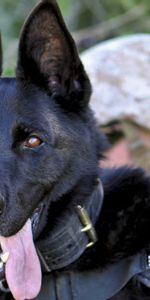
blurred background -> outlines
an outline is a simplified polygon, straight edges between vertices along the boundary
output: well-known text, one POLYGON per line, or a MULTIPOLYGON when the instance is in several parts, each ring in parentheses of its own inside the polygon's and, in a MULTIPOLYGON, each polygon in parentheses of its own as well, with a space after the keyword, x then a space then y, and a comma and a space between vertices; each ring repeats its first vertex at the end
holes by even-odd
MULTIPOLYGON (((74 36, 80 51, 86 49, 99 42, 116 36, 120 36, 132 33, 143 32, 150 32, 150 0, 92 0, 57 0, 60 6, 66 21, 71 31, 75 32, 74 36)), ((38 1, 36 0, 0 0, 0 28, 2 32, 4 46, 5 48, 4 57, 7 57, 7 62, 5 61, 5 74, 10 75, 14 73, 14 65, 17 41, 20 29, 26 17, 32 8, 38 1)))

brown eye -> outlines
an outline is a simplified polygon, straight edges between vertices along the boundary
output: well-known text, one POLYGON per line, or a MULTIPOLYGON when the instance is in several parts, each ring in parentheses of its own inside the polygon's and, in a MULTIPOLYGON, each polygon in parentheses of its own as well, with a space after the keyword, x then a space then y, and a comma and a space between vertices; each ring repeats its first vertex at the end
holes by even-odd
POLYGON ((26 140, 24 143, 24 146, 30 148, 35 148, 41 145, 42 143, 42 141, 39 137, 35 136, 31 136, 27 139, 26 140))

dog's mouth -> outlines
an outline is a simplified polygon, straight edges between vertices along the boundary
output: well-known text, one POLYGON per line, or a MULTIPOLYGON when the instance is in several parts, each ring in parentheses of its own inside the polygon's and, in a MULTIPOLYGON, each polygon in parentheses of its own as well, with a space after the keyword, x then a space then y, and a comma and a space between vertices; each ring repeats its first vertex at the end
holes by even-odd
POLYGON ((37 229, 40 221, 41 215, 44 209, 44 204, 42 201, 39 206, 35 210, 31 218, 27 220, 26 224, 24 225, 22 229, 18 231, 15 235, 8 237, 0 237, 0 243, 3 255, 0 255, 2 261, 5 267, 5 275, 8 286, 14 298, 14 299, 18 300, 31 299, 35 298, 38 294, 40 290, 41 286, 41 269, 39 259, 34 245, 33 238, 36 234, 37 229))
POLYGON ((43 213, 45 206, 45 204, 43 200, 34 211, 30 219, 31 219, 32 228, 33 238, 34 240, 37 236, 38 232, 38 227, 43 213))

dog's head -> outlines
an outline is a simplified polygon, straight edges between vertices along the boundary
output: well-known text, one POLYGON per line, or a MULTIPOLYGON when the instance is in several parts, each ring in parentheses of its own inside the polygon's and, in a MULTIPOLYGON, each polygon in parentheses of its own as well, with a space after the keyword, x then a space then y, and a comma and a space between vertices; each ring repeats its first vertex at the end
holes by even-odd
POLYGON ((37 226, 42 230, 46 219, 46 211, 51 211, 50 203, 64 200, 69 193, 73 195, 73 189, 77 194, 82 182, 87 186, 89 182, 88 177, 96 178, 98 171, 98 161, 100 153, 104 144, 88 106, 91 92, 91 86, 78 55, 74 42, 65 25, 58 7, 54 0, 43 0, 34 10, 27 20, 22 31, 19 44, 16 78, 5 78, 1 77, 0 82, 0 245, 3 251, 9 251, 10 256, 5 267, 5 274, 8 285, 15 299, 34 299, 40 290, 41 280, 41 271, 32 237, 31 220, 33 225, 37 214, 40 221, 37 226))
POLYGON ((81 178, 90 174, 95 174, 100 150, 99 134, 97 130, 91 113, 88 106, 91 90, 90 82, 80 60, 73 40, 65 25, 58 7, 55 1, 51 0, 43 0, 34 10, 27 20, 22 31, 19 44, 18 59, 16 73, 16 78, 1 78, 0 81, 0 235, 9 236, 17 232, 32 214, 41 201, 47 197, 51 201, 57 200, 79 182, 81 178))

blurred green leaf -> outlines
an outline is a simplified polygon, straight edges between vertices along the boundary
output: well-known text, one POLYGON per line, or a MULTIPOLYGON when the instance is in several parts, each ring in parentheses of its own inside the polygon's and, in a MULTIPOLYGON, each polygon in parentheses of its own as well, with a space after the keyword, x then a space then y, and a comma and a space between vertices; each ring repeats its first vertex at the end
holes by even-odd
MULTIPOLYGON (((108 0, 75 0, 58 0, 58 3, 62 11, 66 21, 69 26, 70 30, 78 30, 82 28, 89 27, 108 20, 114 17, 125 13, 129 10, 135 7, 139 4, 142 4, 146 9, 145 15, 141 21, 141 19, 135 23, 131 25, 127 25, 122 28, 118 28, 117 35, 123 35, 127 33, 150 32, 149 24, 150 6, 150 1, 146 0, 114 0, 116 1, 108 0)), ((17 43, 16 39, 18 38, 21 28, 27 16, 35 4, 40 1, 34 0, 0 0, 0 28, 2 32, 3 37, 5 37, 4 42, 4 67, 6 75, 13 75, 15 71, 16 53, 17 43)), ((113 34, 110 38, 115 36, 113 34)))

